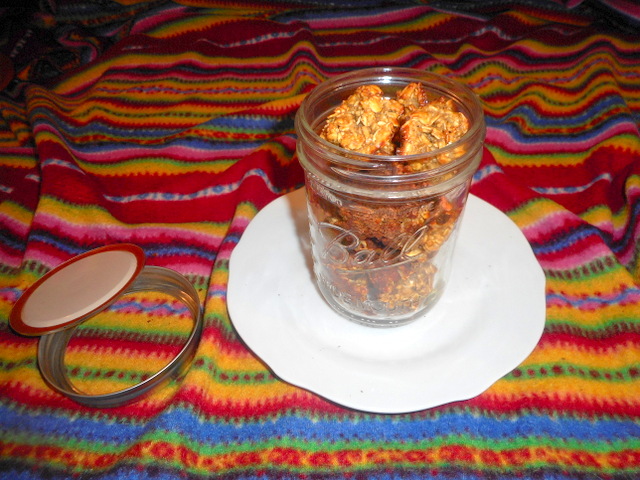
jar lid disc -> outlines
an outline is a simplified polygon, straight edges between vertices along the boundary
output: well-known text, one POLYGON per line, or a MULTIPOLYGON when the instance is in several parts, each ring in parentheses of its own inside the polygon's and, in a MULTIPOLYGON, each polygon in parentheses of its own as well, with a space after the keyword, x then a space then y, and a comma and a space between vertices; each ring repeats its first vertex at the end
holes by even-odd
POLYGON ((28 288, 14 306, 10 315, 10 325, 18 333, 30 336, 40 336, 72 327, 95 315, 109 306, 129 287, 144 267, 145 255, 141 248, 132 244, 114 244, 92 250, 72 258, 54 268, 28 288))

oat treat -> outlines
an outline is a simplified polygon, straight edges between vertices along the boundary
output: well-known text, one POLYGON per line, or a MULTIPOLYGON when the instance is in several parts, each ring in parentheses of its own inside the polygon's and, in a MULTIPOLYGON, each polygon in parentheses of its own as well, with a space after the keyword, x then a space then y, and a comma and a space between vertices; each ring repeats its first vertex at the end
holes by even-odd
MULTIPOLYGON (((315 242, 322 245, 323 265, 318 274, 319 280, 346 304, 376 310, 398 313, 416 311, 436 288, 434 281, 438 268, 433 259, 453 231, 464 201, 453 203, 444 195, 397 203, 369 201, 362 203, 335 202, 315 192, 323 190, 319 185, 308 189, 312 216, 317 222, 318 237, 315 242)), ((456 110, 452 101, 444 98, 431 98, 420 83, 411 83, 391 96, 385 96, 381 88, 375 85, 360 86, 328 116, 319 133, 327 141, 353 152, 377 155, 413 155, 435 151, 460 139, 470 126, 465 114, 456 110)), ((453 158, 446 155, 427 155, 401 164, 397 172, 402 174, 425 171, 437 167, 453 158)))
MULTIPOLYGON (((411 83, 396 93, 396 99, 385 97, 381 88, 375 85, 367 85, 360 87, 328 116, 320 134, 326 140, 345 149, 360 153, 379 155, 412 155, 430 152, 444 147, 458 140, 468 131, 469 123, 465 115, 457 111, 451 99, 440 98, 430 101, 424 88, 418 83, 411 83)), ((431 164, 420 164, 416 162, 415 169, 419 171, 437 167, 441 163, 431 164)))
POLYGON ((399 126, 399 117, 404 111, 403 105, 393 99, 384 98, 382 89, 375 85, 361 86, 339 106, 327 119, 322 131, 321 136, 330 142, 349 150, 359 153, 382 155, 394 154, 395 149, 394 138, 399 126))

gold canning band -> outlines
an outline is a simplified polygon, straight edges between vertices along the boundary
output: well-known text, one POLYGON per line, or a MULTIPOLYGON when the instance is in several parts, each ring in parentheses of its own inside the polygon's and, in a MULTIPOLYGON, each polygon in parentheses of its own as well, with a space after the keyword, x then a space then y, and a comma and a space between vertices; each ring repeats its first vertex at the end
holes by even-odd
POLYGON ((135 401, 154 390, 167 384, 169 380, 181 377, 188 369, 195 355, 203 331, 203 313, 198 294, 194 287, 183 275, 166 268, 146 265, 130 287, 122 295, 145 291, 153 291, 170 295, 188 307, 193 319, 193 327, 183 348, 165 367, 145 380, 131 387, 108 394, 88 395, 77 389, 69 380, 64 363, 65 352, 76 327, 43 336, 39 339, 38 351, 38 363, 43 378, 51 388, 80 404, 91 407, 102 408, 121 406, 135 401))

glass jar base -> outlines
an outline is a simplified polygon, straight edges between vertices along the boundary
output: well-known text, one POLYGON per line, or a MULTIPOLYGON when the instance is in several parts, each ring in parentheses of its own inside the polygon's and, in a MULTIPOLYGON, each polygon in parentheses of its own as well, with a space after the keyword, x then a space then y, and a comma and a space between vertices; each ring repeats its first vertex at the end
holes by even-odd
POLYGON ((329 292, 324 291, 320 288, 321 294, 330 307, 340 315, 346 319, 360 325, 376 328, 392 328, 404 326, 418 320, 434 307, 442 295, 444 289, 442 285, 434 289, 429 296, 425 298, 421 305, 412 311, 400 313, 378 312, 365 313, 361 311, 355 311, 336 301, 335 297, 329 292))

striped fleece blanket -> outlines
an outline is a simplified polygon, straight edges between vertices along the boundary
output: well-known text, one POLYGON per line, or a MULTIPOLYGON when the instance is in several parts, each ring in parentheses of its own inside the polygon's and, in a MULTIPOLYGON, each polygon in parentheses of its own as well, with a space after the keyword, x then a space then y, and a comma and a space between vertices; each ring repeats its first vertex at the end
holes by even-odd
MULTIPOLYGON (((1 9, 7 83, 0 97, 0 477, 10 479, 482 479, 640 479, 640 6, 626 0, 417 1, 215 1, 69 0, 1 9), (269 202, 302 186, 303 177, 295 156, 294 115, 304 96, 327 77, 372 65, 406 66, 451 76, 472 88, 481 98, 487 121, 486 155, 473 181, 472 192, 502 210, 524 233, 546 276, 546 326, 537 347, 524 361, 477 397, 407 414, 386 415, 353 411, 281 380, 239 339, 226 309, 230 255, 252 218, 269 202), (58 394, 43 382, 36 363, 37 339, 18 335, 8 326, 9 311, 23 292, 49 269, 91 248, 127 241, 145 249, 147 264, 172 268, 193 282, 204 306, 204 332, 193 363, 184 378, 135 403, 111 409, 85 408, 58 394)), ((72 381, 89 392, 116 390, 149 375, 176 352, 189 320, 181 305, 149 292, 125 298, 75 336, 66 354, 72 381)))

